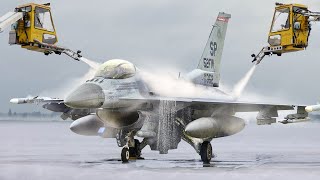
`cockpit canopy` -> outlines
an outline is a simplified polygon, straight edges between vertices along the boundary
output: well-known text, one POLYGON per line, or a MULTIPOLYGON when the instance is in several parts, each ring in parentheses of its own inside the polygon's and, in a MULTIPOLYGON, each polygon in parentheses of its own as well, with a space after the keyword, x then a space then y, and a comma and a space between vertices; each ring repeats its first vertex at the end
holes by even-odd
POLYGON ((118 59, 113 59, 115 60, 111 60, 107 61, 100 66, 95 75, 95 77, 101 77, 109 79, 124 79, 129 78, 135 75, 136 71, 136 67, 131 63, 127 61, 118 59))

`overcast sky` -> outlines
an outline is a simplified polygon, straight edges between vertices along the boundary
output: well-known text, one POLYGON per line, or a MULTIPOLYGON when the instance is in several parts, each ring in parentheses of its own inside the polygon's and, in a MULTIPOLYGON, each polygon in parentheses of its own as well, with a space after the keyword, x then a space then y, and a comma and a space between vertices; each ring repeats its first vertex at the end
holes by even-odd
MULTIPOLYGON (((232 14, 228 30, 223 56, 221 73, 222 83, 232 87, 251 67, 251 53, 258 53, 261 48, 267 44, 267 36, 274 9, 275 0, 203 0, 199 1, 193 0, 119 0, 115 1, 107 0, 81 1, 77 0, 54 0, 51 5, 59 40, 59 44, 76 50, 81 49, 85 57, 100 62, 115 58, 125 59, 130 61, 142 68, 161 69, 173 69, 184 72, 189 71, 196 67, 208 37, 209 33, 219 11, 223 11, 232 14)), ((9 108, 17 111, 34 110, 41 109, 37 106, 19 105, 10 105, 9 100, 13 97, 24 97, 28 95, 37 95, 43 92, 51 92, 53 96, 57 95, 52 91, 82 76, 88 71, 88 66, 83 63, 74 61, 63 55, 54 55, 47 57, 42 54, 21 49, 17 46, 8 46, 8 29, 0 35, 0 71, 1 79, 0 112, 7 112, 9 108)), ((314 24, 309 47, 307 51, 266 58, 258 68, 245 91, 249 94, 257 94, 269 100, 281 99, 282 103, 292 102, 304 104, 312 104, 319 100, 320 94, 319 73, 320 61, 320 23, 314 24)), ((2 0, 0 11, 1 16, 16 6, 31 1, 2 0)), ((309 6, 312 11, 320 11, 320 0, 301 0, 291 1, 287 0, 282 2, 301 2, 309 6)), ((42 3, 49 1, 35 1, 42 3)))

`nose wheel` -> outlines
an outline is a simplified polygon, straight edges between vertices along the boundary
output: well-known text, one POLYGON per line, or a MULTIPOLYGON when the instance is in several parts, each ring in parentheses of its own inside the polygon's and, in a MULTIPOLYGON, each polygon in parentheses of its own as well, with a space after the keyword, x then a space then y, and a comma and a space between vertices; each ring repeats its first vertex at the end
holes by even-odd
POLYGON ((204 162, 202 163, 207 163, 209 164, 212 158, 212 147, 210 142, 206 141, 201 144, 200 152, 201 160, 204 162))
POLYGON ((125 147, 124 146, 121 152, 121 160, 123 163, 127 163, 130 159, 144 159, 142 158, 141 157, 141 145, 140 147, 141 143, 138 141, 140 140, 135 139, 134 142, 134 146, 129 148, 127 144, 125 147))
POLYGON ((121 159, 123 163, 127 163, 129 161, 130 155, 129 148, 128 147, 124 147, 121 152, 121 159))

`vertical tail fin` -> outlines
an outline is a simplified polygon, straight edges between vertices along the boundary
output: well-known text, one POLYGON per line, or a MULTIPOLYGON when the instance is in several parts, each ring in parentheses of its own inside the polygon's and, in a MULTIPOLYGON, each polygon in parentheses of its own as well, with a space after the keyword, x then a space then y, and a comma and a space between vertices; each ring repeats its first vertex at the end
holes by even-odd
POLYGON ((208 86, 218 87, 220 79, 220 65, 224 44, 227 28, 229 19, 230 19, 232 15, 220 12, 214 25, 212 29, 204 50, 200 60, 197 68, 193 78, 194 83, 203 85, 208 86))

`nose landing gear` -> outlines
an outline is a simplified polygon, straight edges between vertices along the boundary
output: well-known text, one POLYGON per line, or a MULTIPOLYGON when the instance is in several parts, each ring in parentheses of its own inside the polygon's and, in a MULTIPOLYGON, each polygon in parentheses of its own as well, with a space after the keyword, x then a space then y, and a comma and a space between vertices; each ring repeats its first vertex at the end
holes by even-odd
POLYGON ((127 163, 129 161, 130 155, 129 148, 127 147, 123 147, 122 151, 121 152, 121 160, 123 163, 127 163))
POLYGON ((121 152, 121 160, 123 163, 127 163, 130 159, 144 159, 141 156, 141 151, 143 147, 142 147, 140 142, 138 141, 140 140, 134 139, 134 143, 130 143, 135 145, 131 146, 133 147, 129 147, 129 143, 127 143, 127 145, 123 147, 122 151, 121 152))
POLYGON ((137 159, 141 158, 141 153, 140 144, 139 140, 135 139, 134 142, 135 142, 134 145, 135 143, 134 147, 129 147, 130 159, 137 159))

